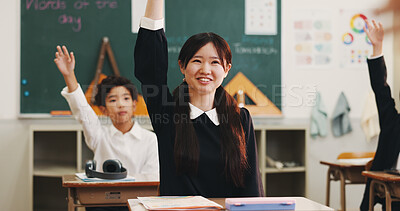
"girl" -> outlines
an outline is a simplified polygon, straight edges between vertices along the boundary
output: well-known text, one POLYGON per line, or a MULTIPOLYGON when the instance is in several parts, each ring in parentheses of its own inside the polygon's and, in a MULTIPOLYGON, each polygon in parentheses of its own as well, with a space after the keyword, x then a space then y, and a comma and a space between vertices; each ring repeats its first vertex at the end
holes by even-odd
POLYGON ((145 15, 142 19, 135 48, 135 76, 142 82, 142 89, 154 130, 158 136, 160 167, 160 195, 201 195, 207 197, 262 196, 263 192, 257 161, 257 152, 254 131, 250 114, 245 108, 240 109, 234 99, 223 88, 221 84, 231 68, 231 52, 228 44, 224 39, 213 33, 205 33, 197 34, 188 39, 181 49, 178 61, 181 71, 184 76, 182 84, 175 89, 172 96, 167 86, 168 55, 166 38, 163 29, 163 0, 148 0, 145 15))
MULTIPOLYGON (((367 60, 369 70, 371 85, 374 92, 378 109, 381 132, 379 136, 379 141, 374 160, 371 167, 371 171, 381 171, 385 169, 396 168, 400 168, 400 146, 399 141, 400 127, 398 123, 400 117, 397 110, 396 110, 394 101, 391 95, 391 91, 389 86, 386 82, 387 73, 386 72, 386 67, 382 51, 384 34, 384 30, 381 23, 377 24, 373 19, 371 25, 367 20, 367 30, 365 27, 364 29, 373 47, 373 55, 367 60)), ((377 14, 391 12, 398 13, 400 10, 400 0, 388 0, 385 6, 384 6, 375 10, 377 14)), ((369 193, 371 180, 368 179, 364 192, 363 199, 360 206, 360 211, 367 211, 369 208, 369 193)), ((400 210, 400 202, 392 202, 392 210, 400 210)), ((375 198, 374 203, 378 202, 382 204, 384 210, 386 209, 386 205, 383 200, 385 199, 375 198)), ((400 30, 400 25, 398 24, 386 31, 392 32, 400 30)))
MULTIPOLYGON (((375 97, 378 109, 380 127, 381 129, 377 150, 371 167, 371 171, 382 171, 386 169, 396 168, 400 168, 400 143, 399 139, 400 131, 400 127, 399 123, 400 117, 395 107, 395 103, 392 97, 390 88, 386 81, 387 74, 386 67, 382 51, 384 34, 384 30, 381 23, 376 23, 373 19, 371 24, 367 21, 367 28, 364 29, 373 47, 373 55, 367 59, 371 86, 375 94, 375 97)), ((360 208, 361 211, 365 211, 369 210, 369 193, 371 180, 368 179, 365 189, 363 199, 360 208)), ((392 210, 400 210, 400 202, 392 202, 392 210)), ((384 211, 386 204, 385 206, 384 199, 376 198, 374 201, 382 204, 384 211)))

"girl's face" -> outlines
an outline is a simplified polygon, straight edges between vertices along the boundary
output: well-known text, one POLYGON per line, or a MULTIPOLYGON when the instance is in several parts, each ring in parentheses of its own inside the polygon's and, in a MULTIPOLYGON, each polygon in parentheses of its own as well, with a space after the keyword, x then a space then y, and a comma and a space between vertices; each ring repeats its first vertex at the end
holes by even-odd
POLYGON ((117 86, 112 88, 108 94, 107 94, 105 102, 106 105, 104 109, 103 108, 103 113, 108 116, 109 116, 113 123, 114 124, 122 124, 131 123, 132 119, 131 119, 134 111, 136 110, 136 100, 132 100, 132 98, 129 91, 126 87, 122 86, 117 86))
POLYGON ((227 64, 223 65, 226 61, 221 61, 215 48, 213 44, 210 42, 198 50, 192 58, 190 59, 186 68, 184 68, 183 64, 179 60, 179 64, 181 71, 185 76, 186 81, 189 86, 189 94, 202 95, 215 94, 216 89, 222 84, 223 80, 227 75, 231 67, 231 64, 227 64))

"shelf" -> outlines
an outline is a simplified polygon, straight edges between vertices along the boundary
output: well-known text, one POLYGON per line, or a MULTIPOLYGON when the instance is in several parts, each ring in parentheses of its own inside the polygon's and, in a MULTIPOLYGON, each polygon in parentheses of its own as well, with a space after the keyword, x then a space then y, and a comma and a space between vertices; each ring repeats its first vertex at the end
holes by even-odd
POLYGON ((265 168, 265 173, 283 173, 300 172, 305 172, 306 170, 307 169, 303 166, 298 166, 300 167, 292 167, 288 168, 290 167, 280 169, 274 168, 269 167, 265 168))
POLYGON ((50 177, 34 177, 33 190, 34 195, 33 196, 34 199, 33 208, 34 211, 68 210, 68 204, 66 198, 68 192, 67 188, 62 187, 62 178, 50 177))
POLYGON ((307 172, 306 163, 307 126, 306 125, 293 122, 285 124, 280 124, 278 120, 275 125, 270 121, 265 124, 258 124, 255 128, 255 133, 257 140, 260 169, 264 188, 266 196, 300 196, 305 197, 307 196, 306 185, 306 176, 307 172), (267 165, 269 159, 286 163, 296 164, 295 167, 285 167, 281 169, 268 166, 267 165))
POLYGON ((295 196, 303 196, 303 198, 306 194, 305 183, 305 172, 292 172, 288 173, 284 172, 286 173, 276 174, 266 174, 266 196, 269 197, 274 197, 295 196))
POLYGON ((73 166, 65 164, 64 165, 60 164, 55 164, 42 163, 38 164, 35 164, 34 169, 34 173, 33 171, 34 176, 51 177, 62 177, 63 175, 70 174, 75 174, 77 171, 75 166, 73 166))

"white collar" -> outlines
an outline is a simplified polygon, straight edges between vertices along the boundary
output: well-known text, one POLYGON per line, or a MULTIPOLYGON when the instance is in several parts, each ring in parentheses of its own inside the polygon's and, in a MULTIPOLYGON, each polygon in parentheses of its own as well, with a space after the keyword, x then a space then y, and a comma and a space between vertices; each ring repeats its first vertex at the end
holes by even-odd
POLYGON ((214 108, 210 110, 205 112, 197 107, 190 103, 189 102, 190 112, 190 119, 194 119, 198 117, 204 113, 205 113, 212 122, 217 126, 219 125, 219 122, 217 113, 216 108, 214 108))
MULTIPOLYGON (((141 126, 136 122, 135 121, 130 131, 125 134, 129 134, 128 133, 132 135, 136 138, 140 140, 142 136, 141 135, 141 126)), ((112 124, 111 123, 109 127, 110 133, 111 137, 112 136, 116 134, 117 133, 122 134, 122 132, 115 128, 116 127, 112 124)))

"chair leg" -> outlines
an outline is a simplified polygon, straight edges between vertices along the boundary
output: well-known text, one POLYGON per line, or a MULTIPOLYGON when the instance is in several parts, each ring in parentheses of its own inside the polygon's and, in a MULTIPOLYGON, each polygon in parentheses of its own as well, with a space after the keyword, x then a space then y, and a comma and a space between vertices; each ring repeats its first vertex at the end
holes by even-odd
POLYGON ((329 167, 328 171, 327 178, 326 198, 326 206, 328 206, 329 208, 330 202, 330 184, 331 180, 330 178, 331 170, 329 167))
POLYGON ((386 183, 382 183, 384 187, 385 191, 386 205, 386 211, 390 211, 392 210, 391 207, 392 201, 391 196, 389 192, 388 185, 387 187, 386 183))
POLYGON ((73 188, 68 188, 68 194, 67 198, 68 204, 68 211, 75 211, 74 201, 73 190, 70 190, 73 188))
POLYGON ((374 192, 375 180, 372 180, 370 184, 369 200, 369 211, 374 211, 374 197, 375 193, 374 192))
POLYGON ((369 203, 369 211, 374 211, 374 207, 375 189, 375 185, 379 185, 383 187, 384 189, 385 199, 386 211, 391 211, 392 199, 390 194, 388 185, 384 182, 373 180, 372 180, 370 184, 370 188, 369 203))
POLYGON ((338 171, 340 172, 341 188, 341 205, 342 211, 346 211, 346 201, 345 186, 345 182, 344 173, 342 171, 338 171))

